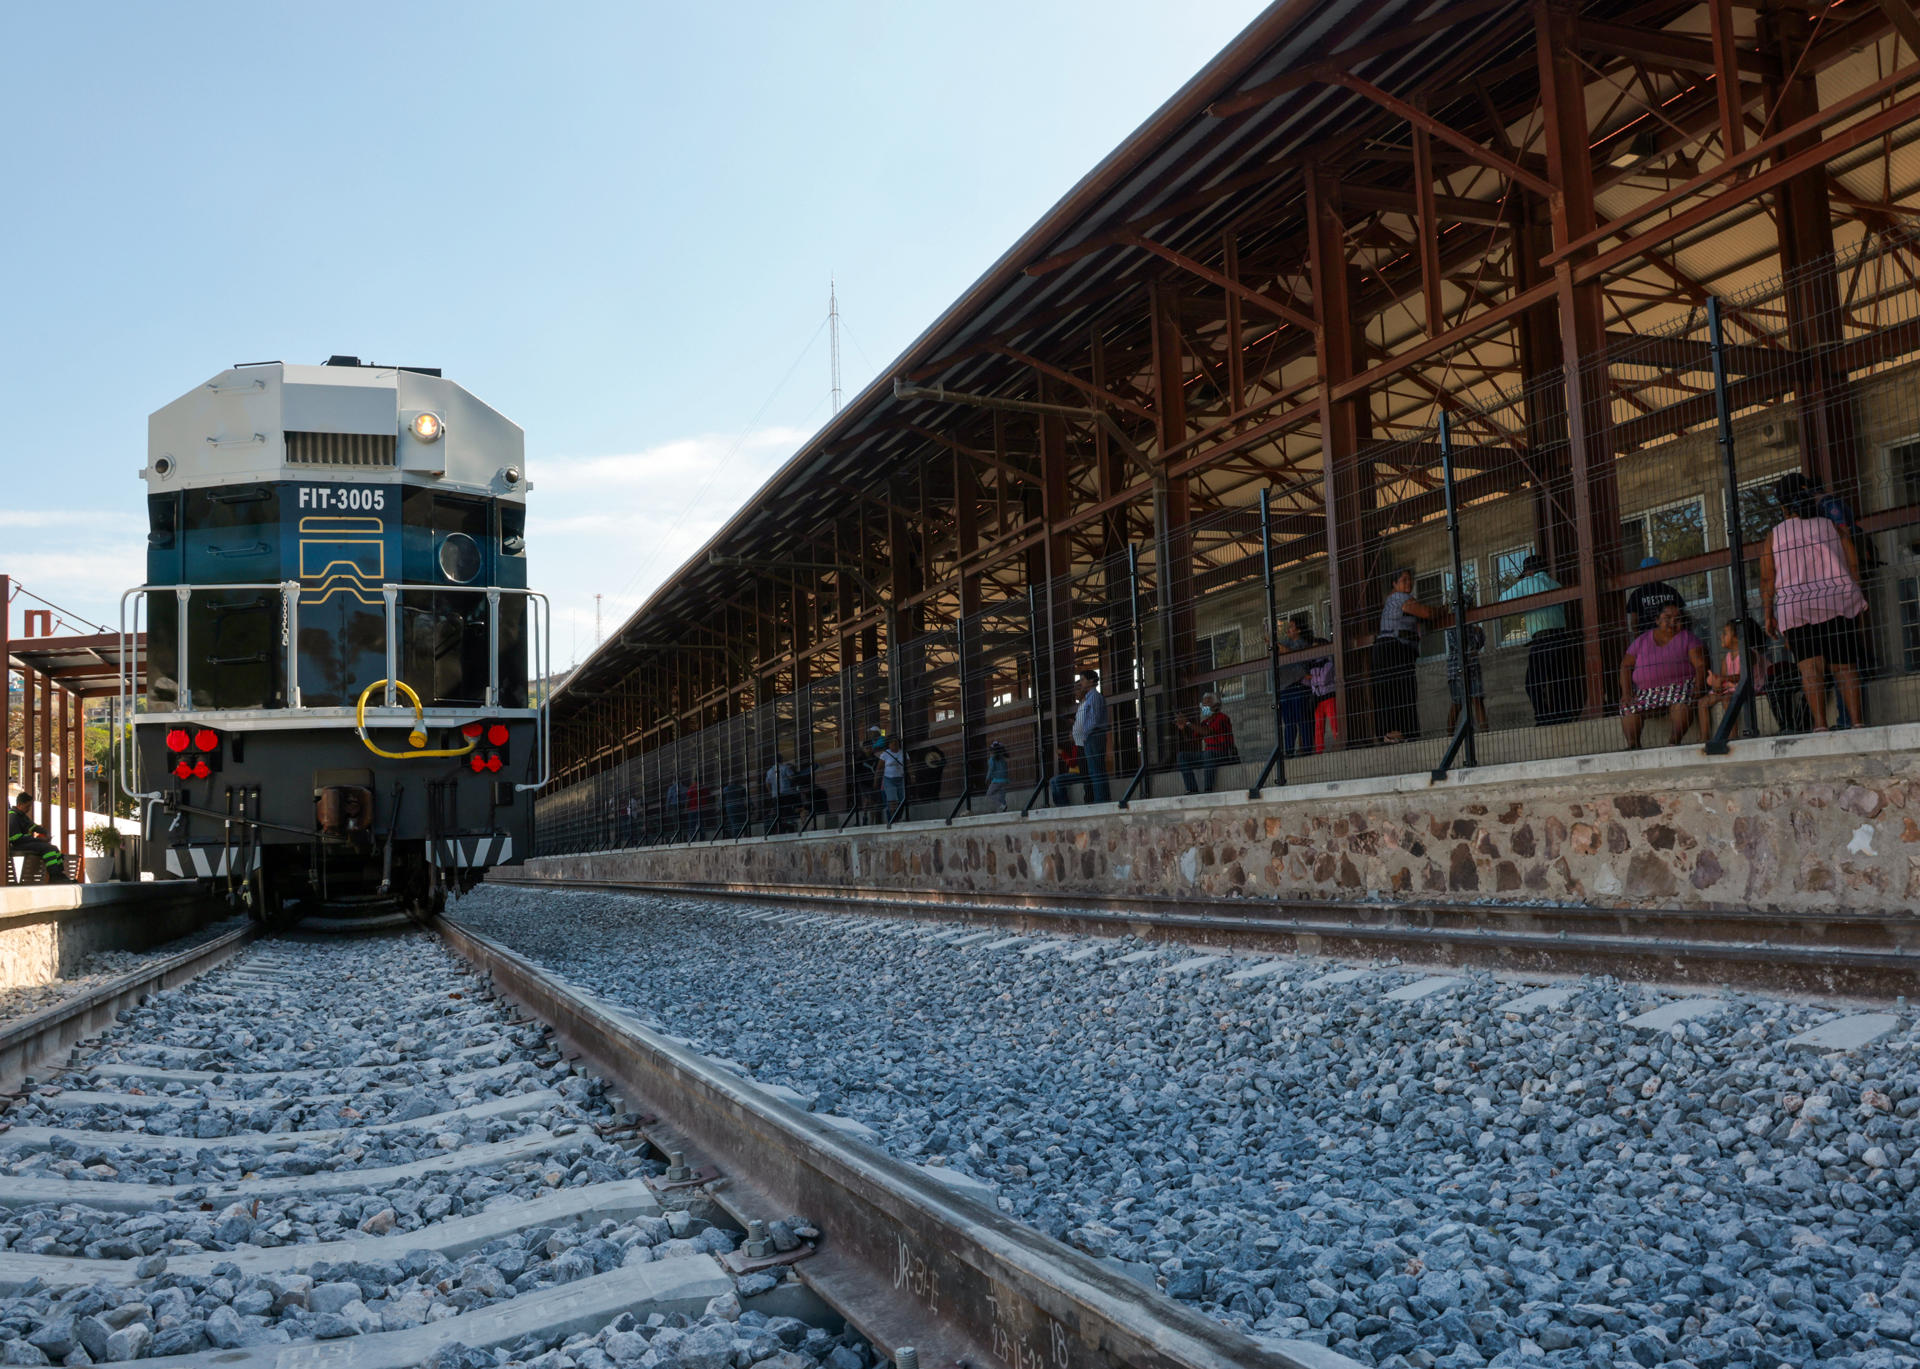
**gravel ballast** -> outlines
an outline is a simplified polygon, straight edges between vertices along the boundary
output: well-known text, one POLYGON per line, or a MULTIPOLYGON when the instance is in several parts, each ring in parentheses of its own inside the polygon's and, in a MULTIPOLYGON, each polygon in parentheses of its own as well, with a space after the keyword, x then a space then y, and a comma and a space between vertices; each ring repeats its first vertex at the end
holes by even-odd
POLYGON ((1919 1366, 1920 1039, 1902 1002, 1897 1029, 1858 1052, 1822 1055, 1787 1040, 1852 1008, 1733 994, 1664 1030, 1629 1026, 1630 1018, 1684 996, 1600 977, 1574 981, 1509 1012, 1532 986, 1511 978, 1282 957, 1253 960, 1126 940, 1055 938, 847 915, 784 916, 729 900, 490 887, 462 900, 452 915, 750 1075, 867 1125, 896 1157, 965 1175, 1004 1210, 1254 1335, 1320 1342, 1363 1363, 1414 1369, 1496 1366, 1919 1366))
POLYGON ((193 934, 143 951, 105 950, 87 955, 70 974, 39 983, 0 989, 0 1026, 8 1025, 142 969, 146 965, 190 949, 238 929, 243 919, 230 919, 210 925, 193 934))
POLYGON ((869 1369, 875 1358, 862 1341, 742 1306, 776 1276, 731 1282, 709 1258, 733 1250, 736 1238, 702 1194, 657 1198, 640 1182, 663 1166, 617 1142, 623 1116, 555 1051, 542 1027, 515 1018, 429 936, 409 934, 348 942, 263 942, 218 969, 122 1013, 118 1025, 55 1078, 43 1078, 8 1110, 0 1142, 0 1205, 9 1178, 63 1184, 67 1199, 0 1206, 0 1364, 85 1364, 405 1333, 446 1322, 454 1339, 429 1361, 446 1369, 528 1363, 545 1369, 767 1365, 777 1369, 869 1369), (595 1329, 473 1348, 457 1340, 460 1316, 525 1296, 674 1260, 673 1269, 707 1271, 671 1286, 702 1289, 680 1308, 621 1314, 595 1329), (141 1211, 89 1206, 86 1190, 98 1184, 154 1186, 156 1198, 141 1211), (497 1237, 442 1251, 436 1233, 488 1213, 505 1220, 497 1237), (457 1164, 469 1148, 524 1140, 539 1148, 500 1162, 457 1164), (393 1182, 388 1168, 437 1157, 455 1166, 393 1182), (350 1243, 308 1259, 287 1249, 317 1242, 350 1243), (565 1220, 515 1215, 533 1199, 565 1220), (62 1260, 115 1262, 75 1274, 62 1260))

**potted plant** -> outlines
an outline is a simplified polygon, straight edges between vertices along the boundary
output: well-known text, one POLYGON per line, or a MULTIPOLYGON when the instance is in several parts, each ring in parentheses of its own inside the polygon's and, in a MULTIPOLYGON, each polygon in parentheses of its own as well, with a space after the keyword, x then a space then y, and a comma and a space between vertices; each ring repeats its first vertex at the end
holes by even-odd
POLYGON ((90 854, 85 863, 85 878, 88 883, 105 882, 113 879, 115 858, 121 843, 121 835, 116 826, 103 823, 87 828, 84 834, 85 846, 90 854))

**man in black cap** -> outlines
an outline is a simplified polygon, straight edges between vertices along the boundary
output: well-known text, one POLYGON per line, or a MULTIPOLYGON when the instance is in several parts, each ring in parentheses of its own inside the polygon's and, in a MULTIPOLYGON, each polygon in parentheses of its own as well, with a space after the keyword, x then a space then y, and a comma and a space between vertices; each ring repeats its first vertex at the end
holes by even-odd
POLYGON ((9 814, 9 856, 21 856, 29 861, 37 859, 42 863, 48 882, 61 882, 65 880, 64 858, 59 849, 46 839, 45 829, 32 818, 30 811, 34 796, 22 790, 9 814))

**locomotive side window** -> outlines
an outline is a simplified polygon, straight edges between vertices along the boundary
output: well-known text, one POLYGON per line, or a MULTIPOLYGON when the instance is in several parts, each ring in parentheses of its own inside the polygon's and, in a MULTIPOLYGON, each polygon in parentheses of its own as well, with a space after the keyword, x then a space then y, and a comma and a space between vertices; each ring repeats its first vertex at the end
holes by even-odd
MULTIPOLYGON (((522 708, 527 706, 528 644, 526 627, 528 610, 527 600, 521 595, 502 596, 500 606, 499 655, 500 703, 503 707, 522 708)), ((525 588, 527 581, 525 522, 525 506, 499 501, 495 506, 499 527, 499 556, 495 563, 495 583, 504 587, 525 588)))

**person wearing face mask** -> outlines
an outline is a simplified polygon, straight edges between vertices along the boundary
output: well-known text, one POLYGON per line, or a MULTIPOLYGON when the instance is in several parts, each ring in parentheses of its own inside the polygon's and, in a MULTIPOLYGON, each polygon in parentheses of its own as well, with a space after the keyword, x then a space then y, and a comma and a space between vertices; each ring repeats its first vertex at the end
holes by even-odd
POLYGON ((1177 725, 1184 742, 1177 759, 1187 793, 1192 794, 1213 791, 1216 771, 1223 765, 1232 763, 1235 747, 1232 721, 1222 709, 1217 694, 1203 693, 1197 720, 1177 719, 1177 725))

